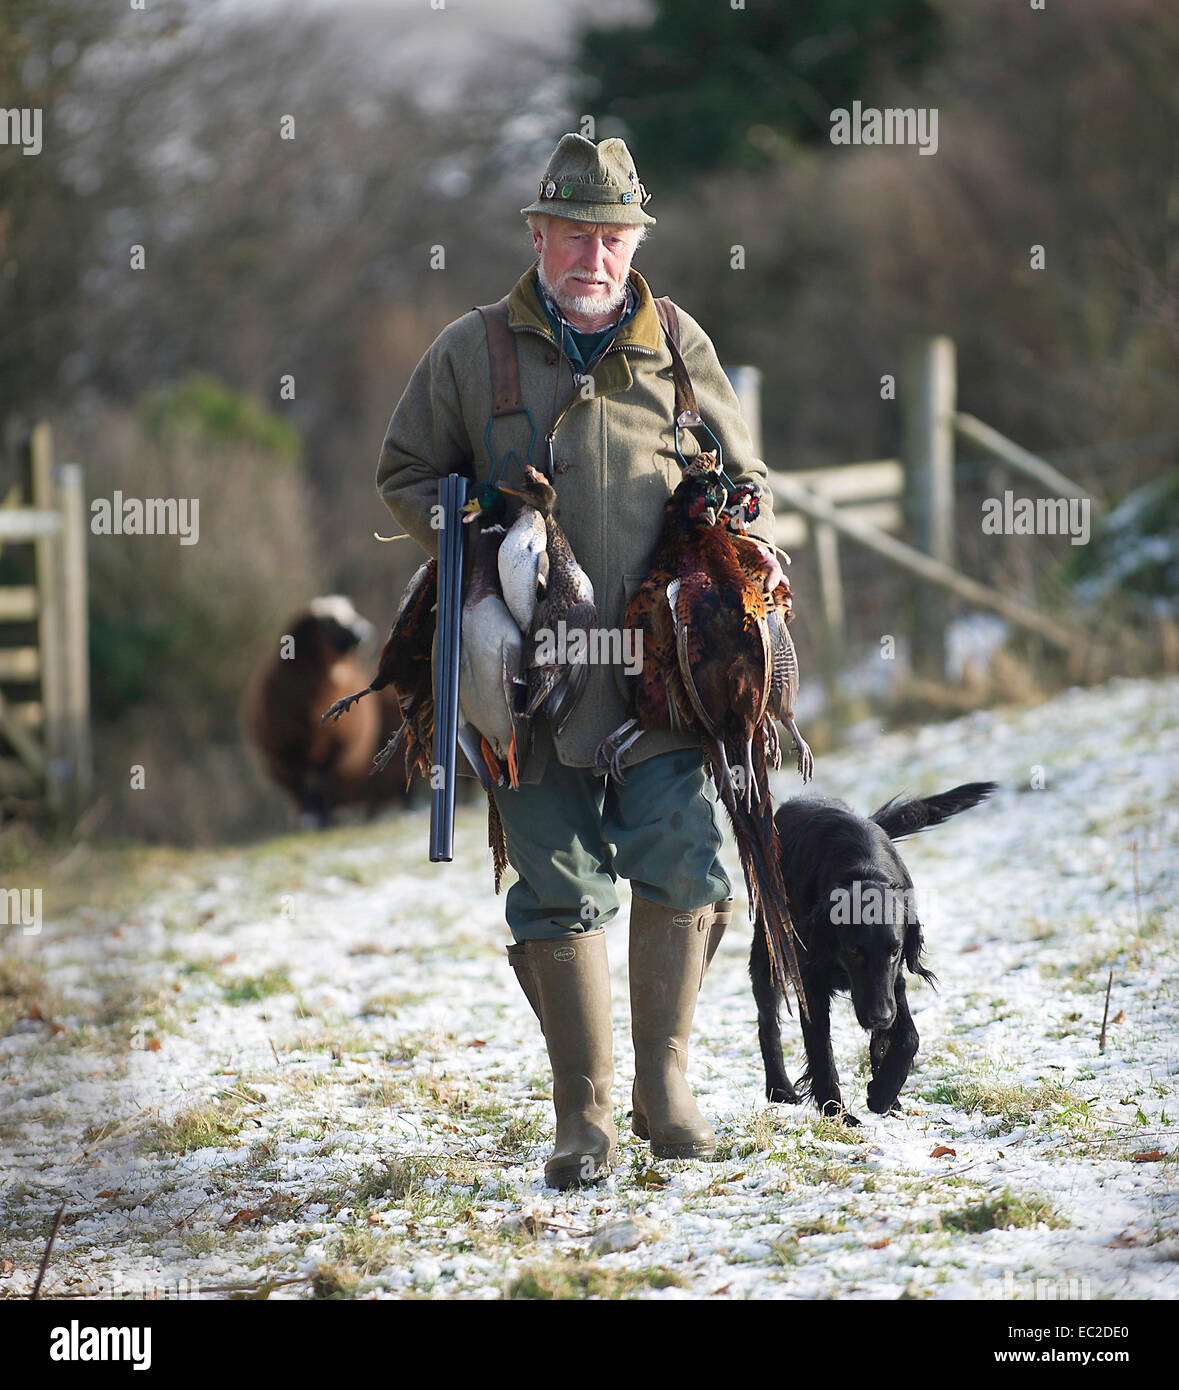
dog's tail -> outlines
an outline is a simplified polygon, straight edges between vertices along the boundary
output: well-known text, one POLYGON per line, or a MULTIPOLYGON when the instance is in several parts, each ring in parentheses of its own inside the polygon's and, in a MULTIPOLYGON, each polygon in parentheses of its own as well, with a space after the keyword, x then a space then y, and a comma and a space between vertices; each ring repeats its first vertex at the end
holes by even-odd
POLYGON ((891 839, 896 840, 938 824, 978 804, 998 789, 998 784, 991 782, 976 782, 961 785, 940 794, 922 799, 903 801, 895 797, 879 808, 871 817, 891 839))

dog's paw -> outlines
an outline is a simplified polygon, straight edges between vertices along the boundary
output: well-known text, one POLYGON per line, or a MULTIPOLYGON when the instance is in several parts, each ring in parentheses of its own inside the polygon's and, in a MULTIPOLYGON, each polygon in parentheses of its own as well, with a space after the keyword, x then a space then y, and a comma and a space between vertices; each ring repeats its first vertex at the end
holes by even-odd
POLYGON ((819 1108, 823 1117, 841 1122, 851 1127, 858 1126, 860 1122, 858 1118, 844 1108, 841 1100, 829 1100, 819 1108))
POLYGON ((771 1103, 790 1104, 796 1105, 800 1103, 799 1097, 793 1087, 787 1083, 783 1085, 767 1085, 766 1090, 767 1101, 771 1103))
POLYGON ((884 1115, 901 1113, 899 1098, 896 1094, 890 1095, 874 1094, 872 1086, 870 1084, 867 1091, 868 1108, 875 1114, 884 1115))

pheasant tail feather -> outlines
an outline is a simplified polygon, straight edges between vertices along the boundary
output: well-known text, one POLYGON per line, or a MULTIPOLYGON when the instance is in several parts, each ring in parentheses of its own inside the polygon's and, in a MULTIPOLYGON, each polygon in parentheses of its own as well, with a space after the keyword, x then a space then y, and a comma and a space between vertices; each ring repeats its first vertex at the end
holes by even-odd
POLYGON ((500 894, 503 877, 508 867, 508 863, 505 834, 493 796, 488 793, 488 840, 492 855, 495 894, 500 894))
POLYGON ((722 798, 731 821, 748 891, 756 929, 765 935, 773 977, 790 1003, 785 988, 787 977, 792 981, 802 1016, 810 1018, 796 951, 796 935, 790 915, 780 865, 780 853, 769 790, 765 751, 761 740, 755 740, 753 754, 756 796, 752 809, 747 809, 742 798, 722 791, 722 798))

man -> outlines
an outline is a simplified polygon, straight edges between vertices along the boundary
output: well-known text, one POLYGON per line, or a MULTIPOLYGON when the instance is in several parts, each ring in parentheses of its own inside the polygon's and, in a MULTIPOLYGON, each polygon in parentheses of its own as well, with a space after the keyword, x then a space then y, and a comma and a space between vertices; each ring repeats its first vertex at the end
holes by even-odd
MULTIPOLYGON (((594 754, 601 740, 629 716, 624 670, 593 665, 579 705, 556 740, 540 718, 519 788, 494 793, 511 861, 519 876, 506 899, 510 962, 542 1026, 552 1067, 557 1139, 545 1170, 548 1185, 566 1187, 606 1175, 614 1145, 612 1034, 605 924, 618 913, 617 877, 632 884, 629 956, 634 1066, 633 1127, 659 1157, 709 1157, 716 1141, 685 1080, 688 1039, 698 988, 732 912, 731 885, 720 862, 715 795, 695 736, 647 731, 627 754, 624 785, 593 776, 594 754)), ((652 218, 642 210, 647 196, 625 143, 566 134, 558 144, 527 215, 537 258, 506 299, 524 414, 492 420, 491 355, 484 316, 473 310, 444 329, 418 365, 389 425, 377 474, 378 489, 399 523, 432 554, 438 539, 430 524, 440 477, 457 470, 487 481, 502 462, 508 486, 518 458, 552 470, 560 523, 593 586, 599 628, 621 631, 626 605, 645 576, 661 529, 665 502, 681 477, 675 449, 673 363, 651 291, 630 261, 652 218)), ((766 483, 734 395, 707 335, 681 308, 680 347, 703 419, 722 444, 724 468, 732 482, 766 483)), ((771 496, 765 486, 757 535, 772 536, 771 496)), ((699 447, 685 431, 679 445, 685 456, 699 447)))

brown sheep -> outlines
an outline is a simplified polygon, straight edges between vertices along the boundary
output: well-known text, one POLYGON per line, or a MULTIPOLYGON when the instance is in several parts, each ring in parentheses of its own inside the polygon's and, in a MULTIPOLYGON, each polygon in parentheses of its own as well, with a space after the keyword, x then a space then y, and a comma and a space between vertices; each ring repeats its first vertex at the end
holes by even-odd
POLYGON ((243 703, 243 724, 271 779, 292 796, 304 822, 326 827, 336 807, 361 802, 371 813, 380 802, 406 799, 404 758, 398 757, 384 770, 370 777, 373 756, 401 725, 400 711, 392 691, 381 692, 376 699, 360 702, 338 721, 321 725, 321 716, 332 703, 367 683, 367 677, 352 653, 376 631, 344 596, 318 597, 293 618, 280 643, 280 651, 255 674, 243 703))

